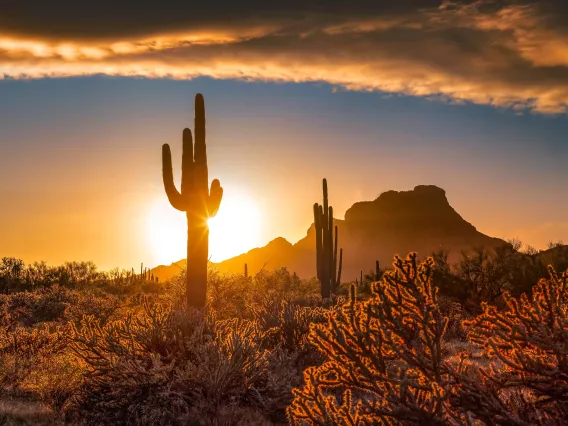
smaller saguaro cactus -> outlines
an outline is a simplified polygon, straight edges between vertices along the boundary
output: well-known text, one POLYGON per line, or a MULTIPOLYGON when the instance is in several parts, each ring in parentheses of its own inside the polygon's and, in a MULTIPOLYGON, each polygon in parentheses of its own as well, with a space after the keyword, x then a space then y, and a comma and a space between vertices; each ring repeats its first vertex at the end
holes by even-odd
POLYGON ((338 263, 338 228, 333 226, 333 208, 328 205, 328 191, 326 178, 323 178, 323 205, 315 203, 313 207, 314 217, 314 223, 316 234, 316 255, 317 277, 321 285, 321 296, 324 298, 330 297, 331 293, 335 292, 340 283, 342 266, 342 249, 340 249, 339 264, 338 263), (333 234, 335 229, 335 239, 333 234))
POLYGON ((380 279, 380 265, 379 260, 376 260, 375 267, 375 281, 379 281, 380 279))
POLYGON ((248 266, 246 262, 244 265, 244 277, 247 278, 248 278, 248 266))

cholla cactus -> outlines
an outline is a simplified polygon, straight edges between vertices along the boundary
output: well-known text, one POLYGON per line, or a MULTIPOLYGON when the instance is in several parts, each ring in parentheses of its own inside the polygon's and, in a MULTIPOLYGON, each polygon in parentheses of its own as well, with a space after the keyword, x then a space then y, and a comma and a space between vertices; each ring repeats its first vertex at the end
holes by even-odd
POLYGON ((327 324, 312 327, 310 341, 327 357, 327 362, 318 367, 310 367, 304 372, 305 387, 294 390, 294 400, 288 411, 291 423, 317 425, 340 424, 366 425, 375 424, 394 424, 401 420, 409 423, 432 424, 446 424, 446 413, 447 398, 444 386, 450 378, 443 367, 441 345, 447 322, 437 308, 437 290, 432 284, 432 259, 417 265, 416 254, 411 254, 405 261, 397 257, 394 263, 395 270, 386 274, 382 282, 373 284, 373 297, 364 302, 356 302, 355 286, 351 286, 351 301, 340 311, 331 314, 327 324))
POLYGON ((506 309, 498 310, 495 306, 483 305, 483 313, 471 322, 470 339, 486 350, 488 356, 498 358, 501 365, 497 369, 493 363, 488 369, 481 369, 482 377, 481 386, 465 385, 462 400, 471 404, 469 408, 480 414, 487 423, 505 423, 503 419, 509 420, 509 424, 566 424, 568 420, 568 273, 558 274, 549 266, 550 278, 541 280, 533 289, 532 298, 524 294, 518 299, 513 298, 507 291, 504 295, 506 309), (483 391, 489 387, 508 390, 497 394, 490 402, 483 391), (511 401, 510 394, 516 394, 516 400, 511 401))
POLYGON ((205 111, 204 100, 202 94, 197 94, 195 100, 195 144, 193 143, 191 129, 184 128, 183 137, 182 171, 181 192, 176 189, 173 179, 171 152, 168 144, 164 144, 162 148, 163 180, 166 193, 171 205, 178 210, 186 212, 188 228, 186 292, 189 306, 203 307, 206 301, 209 228, 207 220, 215 216, 219 208, 222 199, 223 191, 218 180, 213 180, 209 190, 208 181, 208 172, 205 135, 205 111))

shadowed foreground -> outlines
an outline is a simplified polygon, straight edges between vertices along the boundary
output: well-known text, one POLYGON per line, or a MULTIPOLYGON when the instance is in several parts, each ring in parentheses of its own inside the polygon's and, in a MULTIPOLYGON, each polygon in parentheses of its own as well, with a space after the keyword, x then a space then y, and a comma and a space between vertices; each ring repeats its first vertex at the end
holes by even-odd
MULTIPOLYGON (((117 272, 103 274, 81 264, 67 264, 53 269, 41 264, 28 265, 5 257, 0 264, 0 415, 3 424, 86 424, 90 425, 279 424, 317 425, 338 424, 528 425, 565 424, 568 420, 568 371, 568 276, 548 270, 541 259, 520 252, 509 244, 500 250, 489 250, 467 256, 454 266, 446 264, 442 253, 421 262, 413 253, 405 260, 396 257, 392 269, 376 271, 356 284, 343 283, 334 297, 322 300, 318 280, 302 280, 283 269, 247 277, 209 272, 208 306, 202 311, 186 307, 184 273, 163 284, 132 279, 117 272), (537 281, 544 278, 524 296, 512 297, 526 291, 527 280, 537 281)), ((568 266, 568 252, 559 245, 549 260, 559 270, 568 266)))

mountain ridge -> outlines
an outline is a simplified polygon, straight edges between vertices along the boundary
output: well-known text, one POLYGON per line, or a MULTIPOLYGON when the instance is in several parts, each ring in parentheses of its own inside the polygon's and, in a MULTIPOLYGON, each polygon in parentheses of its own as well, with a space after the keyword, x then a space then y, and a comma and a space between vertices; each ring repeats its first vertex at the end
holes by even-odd
MULTIPOLYGON (((405 255, 414 250, 424 257, 441 248, 450 251, 450 257, 457 257, 461 251, 480 246, 492 247, 506 243, 501 239, 488 236, 478 231, 475 226, 468 222, 452 207, 447 198, 445 190, 434 185, 419 185, 408 191, 396 191, 392 190, 381 193, 375 200, 355 202, 346 212, 344 220, 333 219, 339 231, 339 245, 344 252, 342 280, 349 281, 358 276, 361 270, 365 273, 374 268, 375 261, 379 260, 382 265, 390 264, 395 254, 405 255)), ((305 237, 293 244, 282 237, 277 237, 264 246, 252 249, 247 252, 213 265, 218 271, 226 273, 243 273, 245 262, 248 267, 249 274, 254 274, 263 268, 272 269, 284 266, 304 278, 315 277, 315 231, 313 222, 308 228, 305 237)), ((162 280, 178 272, 182 261, 171 264, 176 266, 160 266, 154 269, 154 273, 162 280)))

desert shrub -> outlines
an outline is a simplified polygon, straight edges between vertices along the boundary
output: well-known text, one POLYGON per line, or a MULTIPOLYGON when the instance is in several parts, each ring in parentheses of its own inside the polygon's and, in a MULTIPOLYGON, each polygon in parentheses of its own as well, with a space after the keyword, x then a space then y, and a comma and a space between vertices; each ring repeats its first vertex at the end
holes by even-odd
POLYGON ((539 279, 547 276, 547 261, 553 264, 563 264, 563 258, 564 246, 554 246, 549 253, 543 255, 530 248, 525 252, 521 251, 522 244, 516 240, 512 240, 506 243, 493 248, 476 247, 469 251, 462 251, 460 260, 455 264, 451 265, 448 260, 448 252, 443 250, 433 253, 432 257, 435 265, 434 280, 442 295, 454 299, 459 302, 468 313, 478 315, 481 311, 482 303, 497 304, 502 303, 502 295, 506 291, 517 297, 524 293, 530 293, 532 287, 539 279))
POLYGON ((49 287, 53 285, 58 284, 59 280, 59 268, 49 266, 46 262, 34 262, 26 267, 26 279, 30 288, 43 287, 49 287))
POLYGON ((62 319, 64 315, 68 298, 68 294, 66 290, 61 291, 56 290, 45 293, 33 292, 28 291, 15 293, 8 295, 0 295, 0 305, 3 305, 3 310, 7 312, 10 316, 11 321, 26 326, 30 326, 39 323, 49 321, 56 321, 62 319))
POLYGON ((104 292, 98 289, 83 291, 72 291, 73 297, 68 301, 65 312, 65 320, 70 321, 77 321, 86 315, 91 315, 96 316, 99 321, 103 324, 110 320, 121 305, 121 301, 115 296, 104 292))
POLYGON ((87 290, 81 291, 68 289, 57 285, 45 288, 39 288, 33 291, 19 292, 0 296, 0 325, 19 324, 25 326, 30 326, 46 322, 71 321, 79 319, 86 314, 96 314, 99 319, 106 321, 118 307, 120 303, 117 298, 98 290, 87 290))
POLYGON ((17 389, 26 378, 46 360, 57 354, 62 353, 66 346, 65 330, 59 327, 53 327, 41 326, 31 329, 17 326, 11 329, 8 329, 4 327, 0 328, 0 382, 3 388, 17 389))
POLYGON ((285 354, 277 351, 271 352, 262 348, 262 335, 254 322, 242 319, 217 321, 212 313, 173 309, 160 303, 146 303, 142 312, 135 316, 130 314, 125 319, 102 325, 94 317, 85 317, 81 323, 73 328, 72 349, 88 366, 83 383, 77 395, 67 408, 68 416, 80 416, 89 424, 187 424, 193 421, 199 424, 204 419, 216 419, 218 413, 250 407, 259 411, 267 407, 277 411, 274 405, 278 405, 282 416, 286 405, 277 401, 289 402, 292 381, 275 380, 275 370, 268 369, 268 365, 280 365, 280 374, 289 374, 282 371, 285 354))
POLYGON ((504 296, 506 308, 500 311, 495 306, 484 305, 482 314, 471 323, 470 339, 488 352, 488 356, 496 358, 501 362, 501 368, 481 369, 481 388, 498 388, 490 404, 479 395, 484 395, 474 385, 466 389, 464 399, 471 404, 470 408, 480 414, 487 423, 506 423, 523 422, 527 424, 566 424, 568 420, 568 273, 557 274, 551 266, 549 270, 550 278, 541 280, 534 288, 531 297, 524 294, 517 300, 507 293, 504 296))
POLYGON ((237 317, 245 317, 247 310, 247 306, 253 292, 252 289, 254 278, 241 275, 224 275, 215 270, 211 270, 208 276, 208 302, 211 309, 214 310, 218 318, 225 319, 237 317))
POLYGON ((19 259, 8 257, 3 257, 0 261, 0 292, 17 291, 25 289, 24 276, 25 278, 25 266, 23 261, 19 259))

